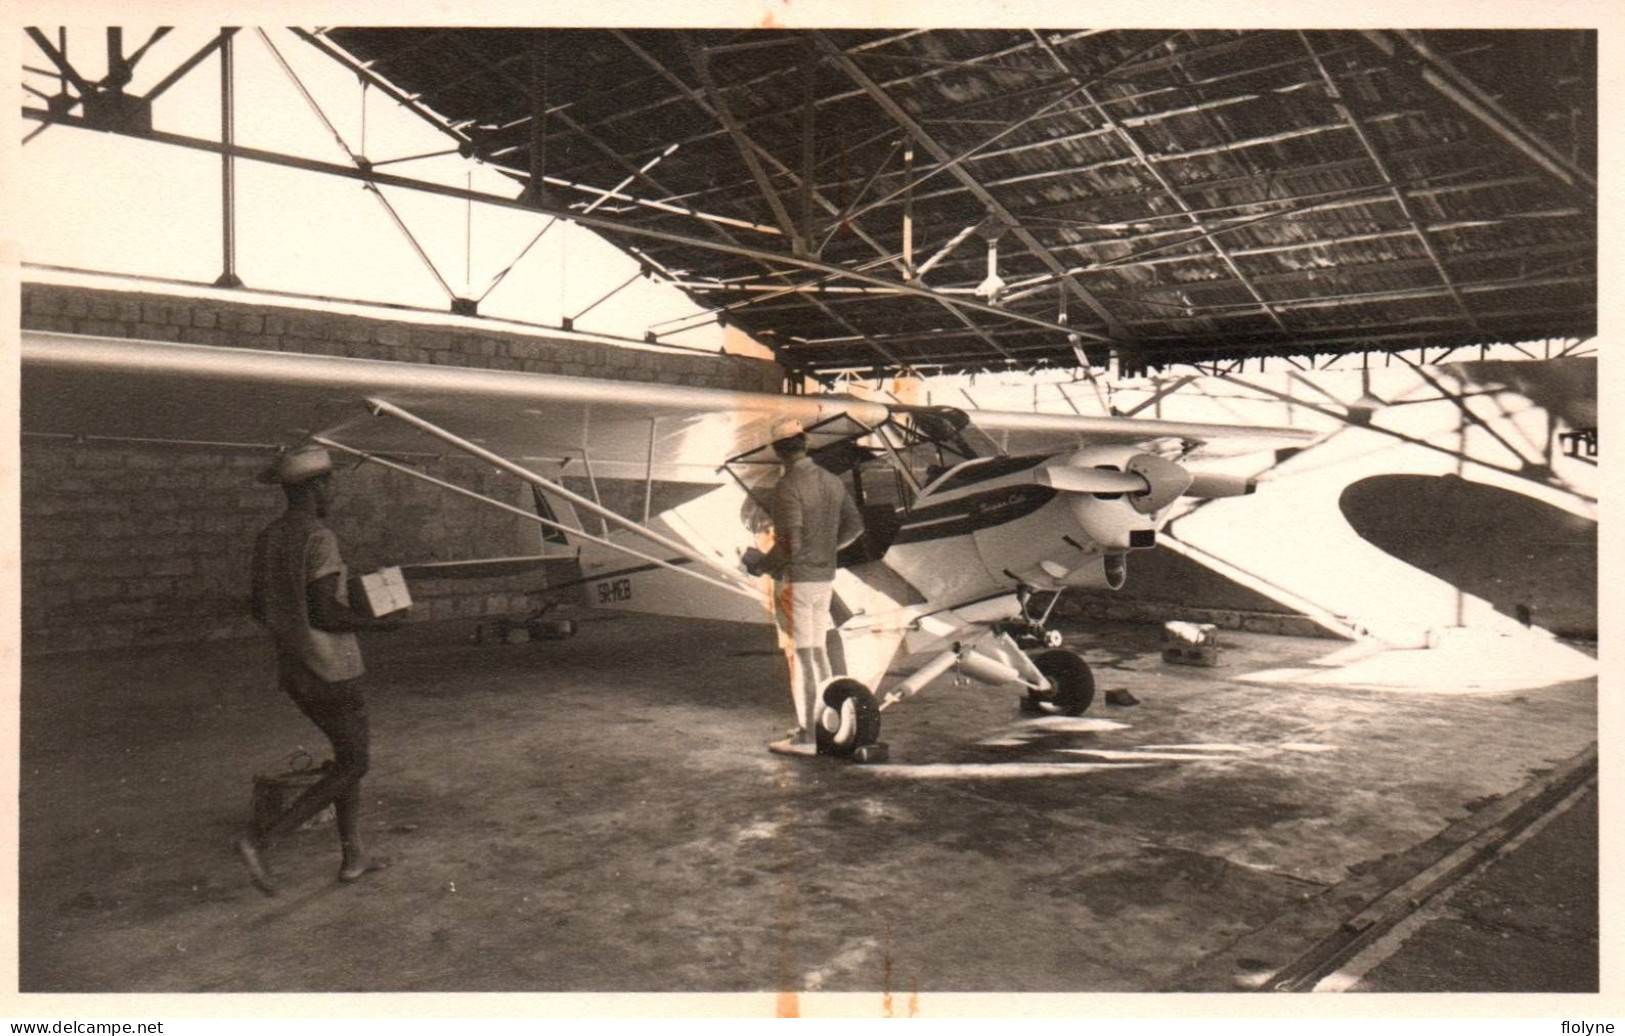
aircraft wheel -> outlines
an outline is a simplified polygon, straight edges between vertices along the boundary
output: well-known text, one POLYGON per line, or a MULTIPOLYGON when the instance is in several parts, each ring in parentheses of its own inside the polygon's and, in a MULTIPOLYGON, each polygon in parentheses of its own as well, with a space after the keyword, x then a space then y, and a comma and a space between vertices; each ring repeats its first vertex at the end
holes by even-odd
POLYGON ((835 679, 825 686, 822 697, 824 708, 815 732, 817 753, 848 758, 861 747, 878 742, 881 720, 877 701, 873 693, 858 680, 843 677, 835 679))
POLYGON ((1093 701, 1095 690, 1094 678, 1089 666, 1078 653, 1067 650, 1052 650, 1033 657, 1034 666, 1053 684, 1048 692, 1028 691, 1022 710, 1051 715, 1075 716, 1084 712, 1093 701))

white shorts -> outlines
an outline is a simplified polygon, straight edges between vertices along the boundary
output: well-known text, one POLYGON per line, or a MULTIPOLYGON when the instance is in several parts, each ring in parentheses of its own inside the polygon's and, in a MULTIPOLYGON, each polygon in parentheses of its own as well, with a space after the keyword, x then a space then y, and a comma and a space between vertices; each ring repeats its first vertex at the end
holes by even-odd
POLYGON ((775 621, 782 635, 791 642, 796 649, 822 648, 826 645, 826 634, 832 627, 830 612, 833 583, 829 581, 817 582, 796 582, 784 581, 775 583, 774 600, 775 621))

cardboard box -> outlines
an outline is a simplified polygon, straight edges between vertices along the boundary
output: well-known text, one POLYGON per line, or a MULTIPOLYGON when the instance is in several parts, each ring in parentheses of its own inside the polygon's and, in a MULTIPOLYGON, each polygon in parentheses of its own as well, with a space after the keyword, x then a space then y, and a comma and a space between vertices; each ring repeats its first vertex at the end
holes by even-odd
POLYGON ((349 585, 350 607, 372 617, 382 617, 411 607, 412 601, 401 568, 392 566, 373 573, 351 578, 349 585))

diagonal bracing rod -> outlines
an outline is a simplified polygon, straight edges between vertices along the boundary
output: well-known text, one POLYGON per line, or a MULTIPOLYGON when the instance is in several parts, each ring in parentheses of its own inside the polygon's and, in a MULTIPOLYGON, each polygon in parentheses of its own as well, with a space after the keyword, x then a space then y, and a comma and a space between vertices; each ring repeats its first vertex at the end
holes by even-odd
POLYGON ((755 597, 759 596, 757 589, 739 573, 697 550, 661 534, 567 489, 562 486, 382 399, 368 398, 366 404, 376 414, 389 416, 418 429, 470 455, 487 462, 533 485, 555 494, 575 505, 701 565, 728 582, 745 590, 755 597))
POLYGON ((1300 30, 1296 34, 1311 58, 1333 105, 1346 121, 1368 155, 1381 178, 1391 189, 1392 198, 1411 227, 1442 282, 1448 289, 1457 308, 1475 333, 1482 333, 1482 328, 1462 295, 1427 231, 1411 205, 1407 194, 1398 184, 1387 162, 1366 129, 1352 102, 1343 94, 1325 63, 1305 33, 1300 30))
POLYGON ((418 480, 532 521, 542 526, 607 548, 702 581, 728 591, 760 601, 760 593, 750 593, 735 585, 724 583, 707 575, 574 528, 462 487, 376 455, 346 445, 322 436, 310 436, 311 441, 418 480))
POLYGON ((1597 183, 1592 175, 1562 154, 1521 122, 1456 68, 1442 55, 1434 52, 1419 33, 1411 30, 1397 30, 1395 35, 1409 45, 1423 64, 1414 69, 1385 32, 1364 30, 1361 34, 1390 59, 1395 72, 1418 78, 1456 104, 1561 182, 1595 200, 1597 183))
MULTIPOLYGON (((702 111, 714 118, 719 118, 718 113, 700 92, 691 87, 656 58, 619 29, 610 31, 628 49, 679 90, 681 94, 702 111)), ((951 301, 939 294, 932 293, 931 297, 993 350, 1001 353, 1005 352, 985 329, 951 301)), ((814 303, 836 322, 855 332, 886 359, 901 366, 901 361, 878 345, 874 337, 866 334, 815 299, 814 303)), ((769 163, 800 189, 804 182, 795 172, 752 140, 749 144, 762 160, 769 163)), ((889 256, 888 250, 857 223, 849 223, 853 233, 880 256, 889 256)), ((808 183, 811 200, 830 215, 840 218, 841 209, 808 183)), ((899 261, 894 263, 901 278, 910 279, 913 275, 906 263, 899 261)), ((1106 341, 1102 336, 1089 334, 1093 340, 1106 341)))
MULTIPOLYGON (((426 180, 422 180, 239 145, 226 146, 217 141, 158 130, 140 134, 140 139, 218 154, 227 153, 244 159, 460 199, 563 218, 591 229, 690 246, 698 249, 742 256, 756 261, 777 263, 896 291, 900 293, 939 302, 943 297, 932 290, 903 282, 897 282, 812 259, 753 248, 727 240, 710 240, 607 218, 595 213, 590 215, 528 203, 509 197, 426 180)), ((1076 330, 1046 318, 1016 310, 1008 310, 969 298, 955 298, 951 304, 981 313, 1065 333, 1076 330)), ((90 128, 83 118, 55 115, 45 110, 23 107, 22 117, 49 124, 90 128)), ((127 136, 138 134, 116 130, 103 130, 127 136)))
POLYGON ((767 202, 779 226, 796 247, 806 250, 809 246, 793 219, 752 148, 752 142, 733 114, 723 94, 718 88, 710 71, 708 57, 693 41, 689 35, 684 34, 681 40, 704 90, 712 99, 717 115, 735 143, 740 155, 763 197, 767 202))
MULTIPOLYGON (((1010 227, 1015 235, 1028 250, 1062 279, 1069 291, 1103 320, 1114 338, 1125 339, 1129 336, 1116 318, 1092 293, 1068 273, 1065 268, 1033 234, 975 178, 960 166, 954 165, 948 170, 1003 222, 1010 227)), ((871 78, 843 51, 820 32, 814 30, 814 38, 832 61, 901 127, 940 162, 947 163, 953 158, 905 109, 871 78)))
MULTIPOLYGON (((256 33, 320 122, 324 125, 338 146, 358 170, 366 170, 364 159, 352 150, 264 29, 256 28, 256 33)), ((430 257, 382 192, 377 183, 367 181, 364 188, 379 201, 388 216, 450 300, 455 301, 458 296, 441 274, 430 257)))
MULTIPOLYGON (((558 120, 616 163, 631 172, 633 176, 652 186, 666 196, 677 196, 649 174, 647 165, 641 169, 619 152, 601 140, 561 110, 555 115, 558 120)), ((688 206, 679 206, 666 203, 633 199, 635 203, 648 205, 661 209, 682 213, 705 222, 708 230, 726 242, 737 246, 740 241, 727 229, 727 225, 738 225, 751 229, 779 233, 776 229, 699 212, 688 206)), ((858 330, 815 298, 814 303, 833 320, 852 330, 858 330)), ((522 94, 528 94, 528 87, 499 69, 499 73, 504 75, 522 94)), ((877 351, 894 363, 898 360, 877 347, 877 351)), ((771 260, 753 256, 753 260, 766 266, 771 260)), ((590 216, 590 210, 581 214, 582 218, 590 216)), ((784 279, 788 280, 788 274, 780 274, 784 279)))

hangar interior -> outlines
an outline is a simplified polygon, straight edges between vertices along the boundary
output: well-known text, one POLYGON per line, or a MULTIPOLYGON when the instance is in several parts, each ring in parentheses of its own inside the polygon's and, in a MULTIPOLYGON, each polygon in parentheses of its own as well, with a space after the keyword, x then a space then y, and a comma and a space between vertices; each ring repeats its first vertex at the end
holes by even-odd
MULTIPOLYGON (((851 1011, 930 1010, 930 992, 1305 989, 1593 990, 1597 987, 1595 811, 1598 467, 1596 33, 1584 31, 298 29, 69 31, 28 29, 23 160, 72 136, 187 157, 194 193, 149 200, 183 215, 208 256, 125 268, 25 239, 21 465, 21 970, 23 991, 721 991, 762 994, 765 1011, 815 1011, 806 993, 864 992, 851 1011), (103 407, 61 406, 43 368, 72 342, 161 344, 921 407, 1303 429, 1311 445, 1213 456, 1212 469, 1259 481, 1256 495, 1176 502, 1150 548, 1129 553, 1127 582, 1055 595, 1055 630, 1137 706, 1031 718, 1016 696, 943 677, 885 719, 893 761, 871 766, 769 757, 762 747, 786 716, 785 669, 769 627, 581 608, 579 572, 414 579, 411 637, 366 637, 378 732, 368 817, 397 866, 364 888, 331 887, 315 871, 331 827, 290 838, 291 895, 261 901, 224 849, 243 822, 250 776, 321 740, 276 692, 270 650, 247 608, 249 549, 281 498, 252 479, 278 445, 183 393, 169 405, 212 434, 143 436, 134 387, 99 386, 103 407), (291 222, 269 237, 237 214, 259 169, 348 187, 350 204, 388 222, 394 256, 425 290, 381 299, 260 280, 248 242, 298 265, 342 248, 347 226, 291 222), (250 59, 276 76, 316 143, 272 148, 238 112, 250 59), (1219 666, 1166 663, 1159 626, 1171 620, 1217 627, 1219 666), (568 226, 614 249, 625 270, 600 283, 550 246, 568 226), (471 272, 476 213, 508 223, 511 245, 485 282, 471 272), (571 639, 542 640, 524 620, 542 607, 580 622, 571 639), (337 968, 304 948, 359 935, 365 949, 337 968), (658 285, 681 304, 645 319, 629 299, 658 285), (181 90, 205 93, 214 109, 171 115, 181 90), (1472 945, 1471 963, 1440 964, 1443 945, 1472 945), (576 271, 573 301, 541 287, 576 271)), ((545 548, 534 524, 376 464, 350 464, 333 524, 353 568, 532 555, 545 548)), ((684 503, 691 491, 644 468, 591 460, 588 429, 557 484, 634 520, 684 503)), ((482 461, 446 450, 410 460, 418 472, 524 506, 530 491, 482 461)), ((982 455, 1019 454, 1006 431, 978 443, 982 455)), ((339 265, 383 262, 372 243, 339 265)))

